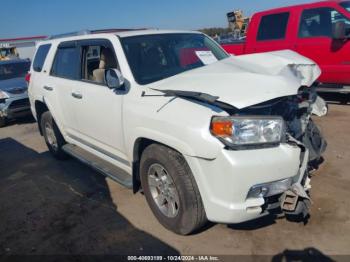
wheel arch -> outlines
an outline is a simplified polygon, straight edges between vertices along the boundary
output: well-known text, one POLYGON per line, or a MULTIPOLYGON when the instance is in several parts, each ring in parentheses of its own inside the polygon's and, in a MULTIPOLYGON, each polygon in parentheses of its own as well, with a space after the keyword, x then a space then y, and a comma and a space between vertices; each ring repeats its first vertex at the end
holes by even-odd
POLYGON ((41 122, 41 118, 42 114, 49 110, 45 102, 44 102, 37 100, 35 102, 35 107, 37 122, 39 130, 41 135, 43 135, 43 132, 40 124, 41 122))
POLYGON ((172 146, 168 145, 154 139, 144 137, 140 137, 135 140, 133 148, 133 159, 132 166, 133 186, 133 192, 136 193, 140 190, 141 186, 140 179, 140 162, 142 155, 142 154, 147 147, 153 144, 157 144, 162 145, 171 149, 177 152, 182 155, 184 154, 181 151, 177 149, 172 146))

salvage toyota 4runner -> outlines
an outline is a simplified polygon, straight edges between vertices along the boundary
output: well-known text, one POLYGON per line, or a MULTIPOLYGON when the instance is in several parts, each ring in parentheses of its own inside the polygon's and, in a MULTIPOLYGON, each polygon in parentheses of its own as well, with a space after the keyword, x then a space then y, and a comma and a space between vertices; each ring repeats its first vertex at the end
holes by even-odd
POLYGON ((203 226, 207 220, 220 223, 239 223, 255 219, 273 213, 302 217, 307 216, 310 203, 310 173, 320 165, 326 143, 311 117, 312 108, 316 99, 313 84, 320 74, 320 69, 314 62, 291 51, 283 51, 234 57, 229 55, 210 38, 201 33, 182 31, 140 30, 109 33, 94 33, 49 39, 39 44, 31 70, 29 89, 31 108, 50 151, 57 159, 65 159, 68 155, 73 156, 114 180, 137 192, 142 190, 153 213, 163 226, 179 234, 189 234, 203 226))

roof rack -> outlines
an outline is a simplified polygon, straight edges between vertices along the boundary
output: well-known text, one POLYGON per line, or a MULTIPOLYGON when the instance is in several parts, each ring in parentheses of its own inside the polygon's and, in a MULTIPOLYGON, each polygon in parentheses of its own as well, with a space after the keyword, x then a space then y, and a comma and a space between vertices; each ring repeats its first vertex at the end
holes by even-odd
POLYGON ((146 30, 149 28, 130 29, 119 29, 113 28, 111 29, 107 29, 89 30, 87 29, 74 32, 72 32, 60 34, 50 36, 46 39, 52 40, 53 39, 57 39, 66 37, 77 36, 95 34, 110 33, 114 33, 127 31, 146 30))
POLYGON ((60 34, 54 35, 48 37, 49 40, 62 38, 66 37, 75 36, 86 35, 91 34, 90 30, 82 30, 80 31, 72 32, 60 34))

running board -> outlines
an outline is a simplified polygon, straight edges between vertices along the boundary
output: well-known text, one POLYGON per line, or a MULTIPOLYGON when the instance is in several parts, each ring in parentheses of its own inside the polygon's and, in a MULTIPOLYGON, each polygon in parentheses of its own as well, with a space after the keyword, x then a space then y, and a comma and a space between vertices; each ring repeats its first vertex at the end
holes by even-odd
POLYGON ((77 146, 70 144, 65 144, 62 148, 66 153, 70 155, 99 172, 115 181, 128 188, 131 189, 133 188, 132 176, 125 171, 106 161, 77 146))
POLYGON ((332 93, 349 94, 350 92, 350 86, 331 85, 329 85, 323 84, 325 85, 320 84, 317 88, 316 86, 316 91, 319 93, 332 93))

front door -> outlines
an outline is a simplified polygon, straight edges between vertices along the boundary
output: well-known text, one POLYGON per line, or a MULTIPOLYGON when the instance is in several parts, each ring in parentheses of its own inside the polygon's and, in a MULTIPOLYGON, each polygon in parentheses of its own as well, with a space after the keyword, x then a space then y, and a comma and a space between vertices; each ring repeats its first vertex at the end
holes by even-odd
POLYGON ((82 69, 81 67, 82 77, 80 83, 72 88, 72 96, 75 101, 74 106, 74 110, 79 128, 79 136, 73 138, 99 152, 123 163, 127 164, 124 146, 122 118, 122 102, 124 93, 109 89, 106 85, 104 78, 105 70, 112 68, 118 68, 117 59, 112 44, 106 40, 85 40, 79 44, 81 48, 82 60, 82 69))

